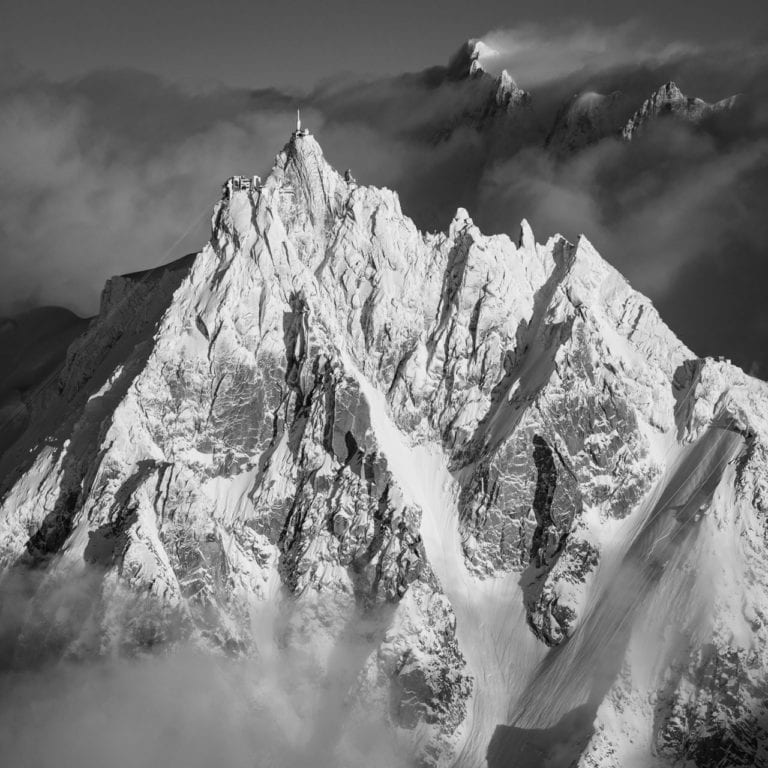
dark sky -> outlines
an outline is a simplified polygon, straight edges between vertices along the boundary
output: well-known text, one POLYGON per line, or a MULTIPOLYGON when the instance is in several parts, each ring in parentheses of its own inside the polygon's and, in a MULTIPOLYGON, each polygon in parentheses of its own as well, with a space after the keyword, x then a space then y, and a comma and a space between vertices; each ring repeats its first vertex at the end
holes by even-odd
POLYGON ((576 20, 609 26, 635 20, 662 36, 706 42, 724 38, 754 38, 768 31, 768 4, 763 0, 705 0, 699 3, 622 0, 585 0, 577 4, 570 0, 461 0, 389 0, 369 3, 358 0, 273 0, 269 3, 256 0, 120 0, 77 0, 4 0, 0 28, 0 47, 25 66, 60 79, 107 66, 136 68, 158 74, 193 87, 226 86, 312 86, 316 81, 342 71, 377 74, 413 71, 442 62, 465 38, 483 35, 496 28, 512 28, 527 23, 562 26, 576 20))

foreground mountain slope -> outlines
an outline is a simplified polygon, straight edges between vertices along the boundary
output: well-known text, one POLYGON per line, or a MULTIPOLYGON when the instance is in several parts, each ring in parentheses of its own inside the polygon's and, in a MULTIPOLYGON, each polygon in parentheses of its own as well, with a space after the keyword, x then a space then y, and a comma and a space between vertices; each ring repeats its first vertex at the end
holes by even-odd
MULTIPOLYGON (((765 572, 766 386, 724 363, 697 359, 583 237, 575 246, 556 236, 540 246, 524 222, 519 243, 483 235, 461 209, 445 234, 421 234, 402 212, 395 193, 347 182, 328 165, 313 137, 295 133, 262 186, 227 193, 214 211, 212 239, 198 255, 148 273, 109 281, 98 318, 70 349, 65 366, 32 399, 28 429, 0 459, 1 649, 7 669, 37 664, 42 654, 75 659, 192 644, 214 651, 300 661, 308 681, 297 720, 325 733, 316 764, 357 765, 365 756, 355 738, 365 720, 387 722, 396 759, 430 765, 529 765, 718 765, 726 752, 733 765, 765 765, 765 572), (330 699, 346 714, 329 721, 330 699)), ((276 714, 281 739, 314 748, 313 734, 276 714)))

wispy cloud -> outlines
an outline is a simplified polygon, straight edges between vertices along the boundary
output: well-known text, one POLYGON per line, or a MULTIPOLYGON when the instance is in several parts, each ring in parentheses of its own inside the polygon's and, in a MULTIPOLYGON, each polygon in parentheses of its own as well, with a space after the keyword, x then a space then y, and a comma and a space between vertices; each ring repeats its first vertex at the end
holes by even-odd
POLYGON ((618 26, 602 27, 583 22, 565 23, 558 27, 529 24, 493 31, 483 37, 483 41, 498 52, 498 56, 488 58, 487 63, 492 70, 507 68, 526 88, 539 86, 578 73, 582 76, 626 66, 639 67, 649 65, 654 66, 700 52, 700 47, 694 42, 665 39, 649 32, 644 26, 636 22, 627 22, 618 26))

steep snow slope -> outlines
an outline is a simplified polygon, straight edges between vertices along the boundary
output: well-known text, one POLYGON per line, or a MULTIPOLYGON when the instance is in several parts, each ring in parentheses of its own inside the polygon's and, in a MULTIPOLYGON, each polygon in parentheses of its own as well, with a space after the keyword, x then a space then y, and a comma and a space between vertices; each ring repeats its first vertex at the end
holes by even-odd
POLYGON ((360 375, 358 379, 371 408, 372 424, 393 472, 411 502, 423 510, 421 532, 427 557, 457 616, 457 635, 471 674, 476 683, 472 706, 463 725, 464 743, 456 764, 481 764, 494 724, 505 718, 510 697, 522 690, 536 664, 543 656, 544 650, 527 630, 521 592, 515 578, 505 575, 489 579, 477 579, 466 567, 462 554, 457 511, 458 486, 448 469, 445 454, 434 448, 411 445, 388 417, 385 398, 360 375))
POLYGON ((359 765, 365 754, 357 737, 367 717, 387 723, 397 753, 420 764, 470 766, 490 764, 593 765, 639 763, 717 765, 726 750, 732 765, 764 764, 766 571, 761 551, 766 513, 766 387, 727 364, 697 359, 583 237, 575 246, 557 236, 539 245, 524 221, 519 242, 483 235, 461 209, 445 234, 421 234, 402 212, 395 193, 347 182, 327 164, 315 139, 298 133, 288 142, 263 185, 226 193, 214 211, 211 241, 194 257, 147 274, 113 279, 105 290, 99 317, 69 350, 65 366, 31 398, 29 426, 2 458, 0 657, 6 669, 36 664, 42 656, 84 658, 192 644, 212 651, 265 658, 275 665, 302 658, 304 712, 274 715, 321 764, 359 765))

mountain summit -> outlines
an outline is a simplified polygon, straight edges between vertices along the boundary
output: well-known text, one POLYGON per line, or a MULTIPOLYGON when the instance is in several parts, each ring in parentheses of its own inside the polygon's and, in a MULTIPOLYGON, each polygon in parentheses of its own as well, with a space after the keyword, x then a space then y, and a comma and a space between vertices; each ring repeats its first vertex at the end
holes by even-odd
POLYGON ((632 759, 663 766, 765 765, 767 573, 764 554, 768 503, 768 388, 726 362, 698 358, 664 325, 648 299, 634 291, 582 236, 575 245, 556 235, 540 245, 525 221, 518 241, 482 234, 462 208, 443 234, 422 234, 402 211, 395 192, 355 183, 333 170, 313 136, 297 131, 279 154, 268 178, 234 177, 213 212, 211 239, 198 254, 164 268, 108 281, 98 317, 69 349, 66 363, 27 399, 27 429, 0 458, 0 647, 5 668, 23 668, 46 657, 83 659, 185 645, 288 664, 297 652, 308 666, 299 724, 285 739, 306 742, 337 691, 345 716, 317 761, 359 766, 361 719, 385 721, 397 754, 421 765, 493 766, 557 756, 571 766, 627 766, 632 759))
POLYGON ((446 79, 461 91, 457 101, 462 105, 453 120, 435 127, 435 138, 439 141, 449 138, 455 130, 469 127, 481 133, 487 143, 487 150, 490 157, 507 157, 526 145, 537 143, 540 130, 536 117, 533 112, 531 95, 520 87, 506 69, 502 69, 499 75, 495 76, 484 67, 487 62, 500 55, 481 40, 469 39, 451 59, 444 71, 446 79))
POLYGON ((498 52, 479 39, 468 39, 451 58, 448 67, 449 76, 453 79, 458 80, 470 77, 477 77, 487 73, 483 63, 484 59, 498 57, 498 52))

